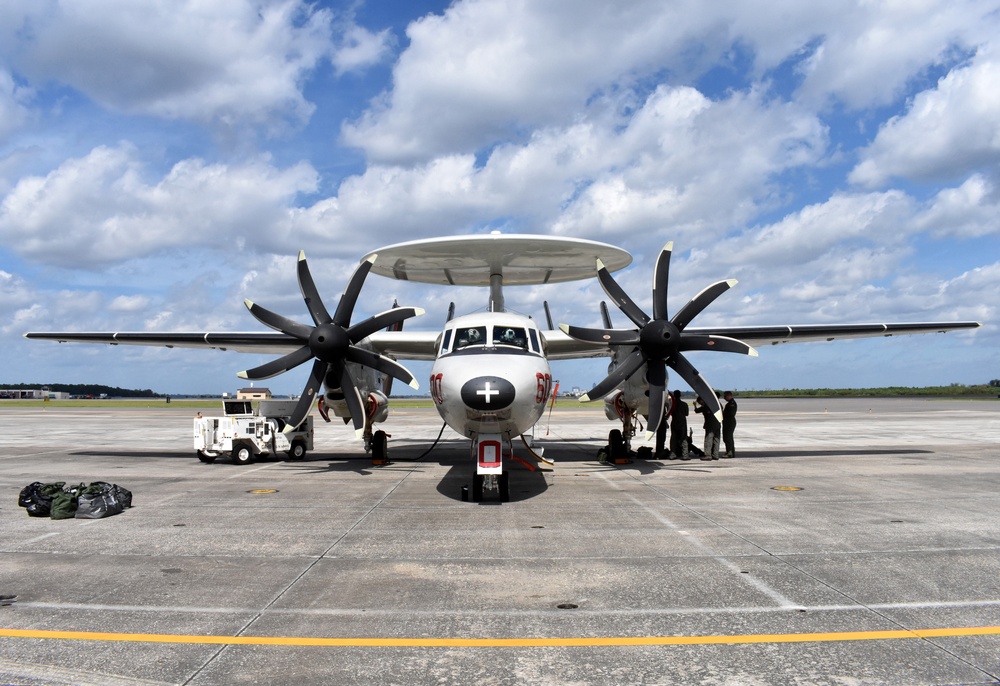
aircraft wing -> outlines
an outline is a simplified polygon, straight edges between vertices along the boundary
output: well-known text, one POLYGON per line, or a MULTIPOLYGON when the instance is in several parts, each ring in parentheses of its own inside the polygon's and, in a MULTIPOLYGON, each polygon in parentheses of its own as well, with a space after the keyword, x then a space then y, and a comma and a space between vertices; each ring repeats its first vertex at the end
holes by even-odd
MULTIPOLYGON (((942 333, 950 331, 977 328, 982 325, 978 322, 954 322, 874 323, 839 324, 831 325, 819 324, 764 326, 708 327, 686 327, 685 333, 693 335, 709 335, 733 338, 754 346, 799 342, 831 341, 853 338, 878 337, 913 334, 942 333)), ((608 345, 577 340, 558 330, 547 330, 542 332, 549 358, 555 360, 608 356, 611 349, 608 345)))
MULTIPOLYGON (((27 338, 60 342, 87 343, 100 343, 112 345, 128 345, 176 348, 192 348, 225 350, 243 353, 288 354, 302 347, 302 341, 290 335, 277 332, 181 332, 163 333, 141 332, 30 332, 23 335, 27 338)), ((396 358, 423 360, 434 360, 438 332, 379 331, 365 339, 378 352, 396 358)))
POLYGON ((874 323, 840 324, 831 325, 821 324, 769 326, 753 326, 704 328, 688 327, 684 332, 692 334, 707 334, 735 338, 751 345, 778 344, 782 343, 839 340, 851 338, 882 337, 911 334, 943 333, 955 330, 980 328, 980 322, 961 322, 874 323))

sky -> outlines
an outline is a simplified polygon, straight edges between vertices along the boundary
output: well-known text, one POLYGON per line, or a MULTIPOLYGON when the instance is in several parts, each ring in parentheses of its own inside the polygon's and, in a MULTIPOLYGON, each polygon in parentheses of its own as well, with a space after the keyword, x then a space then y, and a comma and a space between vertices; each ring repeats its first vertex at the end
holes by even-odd
MULTIPOLYGON (((217 394, 247 385, 235 375, 270 358, 229 352, 68 344, 23 339, 26 331, 263 331, 242 305, 245 297, 299 321, 310 321, 294 278, 297 252, 303 250, 331 310, 360 257, 382 246, 415 239, 497 231, 596 239, 629 250, 635 262, 614 276, 648 312, 653 264, 662 245, 673 240, 669 313, 714 281, 734 277, 740 283, 699 316, 691 326, 975 320, 985 325, 975 332, 766 347, 757 358, 696 352, 689 358, 717 389, 912 386, 985 383, 1000 376, 1000 5, 997 0, 692 1, 494 0, 351 2, 147 0, 4 0, 0 8, 0 383, 95 383, 175 394, 217 394)), ((438 330, 452 301, 460 315, 486 308, 486 290, 424 285, 370 276, 354 321, 398 303, 427 309, 407 329, 438 330)), ((507 308, 542 319, 546 300, 558 322, 597 327, 603 291, 596 280, 506 290, 507 308)), ((588 388, 606 374, 605 360, 555 362, 554 373, 564 388, 588 388)), ((276 394, 301 392, 309 365, 264 382, 276 394)), ((429 363, 407 363, 426 391, 429 363)))

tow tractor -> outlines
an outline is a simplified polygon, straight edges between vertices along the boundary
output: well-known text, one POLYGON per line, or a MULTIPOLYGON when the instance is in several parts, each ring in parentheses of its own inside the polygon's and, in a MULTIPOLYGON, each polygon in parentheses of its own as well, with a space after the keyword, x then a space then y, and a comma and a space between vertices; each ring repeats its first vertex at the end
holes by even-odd
POLYGON ((235 464, 250 464, 260 456, 274 455, 283 452, 292 460, 302 460, 307 452, 313 449, 313 424, 311 416, 307 416, 297 430, 286 434, 282 432, 297 402, 284 400, 261 400, 255 410, 250 400, 222 399, 223 415, 206 417, 199 416, 194 419, 193 433, 194 447, 198 457, 202 462, 211 463, 222 454, 229 454, 235 464))

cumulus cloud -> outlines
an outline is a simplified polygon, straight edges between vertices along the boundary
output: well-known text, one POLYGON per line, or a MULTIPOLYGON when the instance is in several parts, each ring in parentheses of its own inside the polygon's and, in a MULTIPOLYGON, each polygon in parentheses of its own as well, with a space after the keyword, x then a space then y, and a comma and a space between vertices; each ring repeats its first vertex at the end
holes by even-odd
POLYGON ((335 70, 338 75, 361 70, 381 62, 390 55, 394 41, 391 31, 387 29, 376 32, 354 24, 350 24, 344 29, 339 37, 338 43, 331 57, 335 70))
POLYGON ((942 189, 928 202, 927 206, 915 219, 915 225, 921 230, 930 232, 936 237, 953 236, 963 238, 971 238, 993 234, 1000 234, 1000 194, 994 181, 982 174, 974 174, 958 187, 942 189))
POLYGON ((991 8, 975 1, 932 0, 920 3, 855 3, 832 5, 786 2, 744 2, 735 7, 716 3, 646 1, 614 5, 576 0, 544 4, 498 0, 468 0, 454 4, 441 15, 430 15, 410 24, 406 33, 411 41, 394 68, 392 88, 381 94, 362 117, 343 126, 343 141, 363 149, 373 162, 419 161, 435 155, 473 151, 542 125, 569 125, 578 111, 603 94, 643 88, 650 79, 664 79, 668 85, 690 84, 736 47, 748 48, 754 61, 753 74, 757 80, 788 63, 797 66, 802 81, 796 96, 819 106, 832 98, 856 108, 885 104, 898 97, 903 87, 928 69, 954 60, 955 50, 970 50, 990 39, 997 24, 991 8))
POLYGON ((44 264, 92 270, 171 248, 212 247, 237 251, 256 249, 245 237, 267 236, 262 229, 287 219, 287 207, 296 194, 316 190, 316 172, 305 162, 284 170, 273 168, 265 157, 240 165, 209 164, 196 158, 178 162, 166 176, 152 184, 145 181, 143 166, 134 147, 126 146, 96 148, 85 157, 69 160, 46 176, 25 177, 8 193, 0 207, 0 235, 16 252, 44 264))
POLYGON ((960 176, 988 167, 995 170, 1000 158, 1000 60, 994 51, 981 51, 969 66, 953 70, 938 82, 937 86, 916 96, 905 114, 892 118, 881 127, 874 141, 861 154, 861 162, 850 172, 850 182, 869 186, 880 186, 893 177, 913 179, 939 179, 960 176))
POLYGON ((193 1, 137 3, 126 0, 102 0, 85 4, 13 0, 5 9, 8 45, 3 50, 19 70, 40 82, 51 80, 69 85, 109 108, 119 111, 227 125, 243 121, 255 124, 285 122, 298 126, 307 120, 314 108, 302 95, 301 82, 318 61, 331 53, 331 11, 314 9, 300 0, 276 0, 203 3, 193 1))
POLYGON ((31 89, 17 84, 10 73, 0 68, 0 143, 5 142, 11 134, 21 129, 31 116, 28 105, 32 96, 31 89))

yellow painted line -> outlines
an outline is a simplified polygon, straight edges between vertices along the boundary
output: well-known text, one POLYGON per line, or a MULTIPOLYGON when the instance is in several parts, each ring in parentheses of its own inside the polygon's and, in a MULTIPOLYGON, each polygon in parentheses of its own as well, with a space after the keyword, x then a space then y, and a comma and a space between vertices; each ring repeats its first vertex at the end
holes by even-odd
POLYGON ((520 638, 430 638, 326 637, 236 636, 208 636, 177 634, 152 634, 16 629, 0 629, 0 638, 14 638, 158 643, 293 646, 346 647, 414 647, 437 648, 474 647, 501 648, 567 647, 595 647, 796 643, 887 640, 1000 635, 1000 626, 852 632, 691 636, 520 638))

